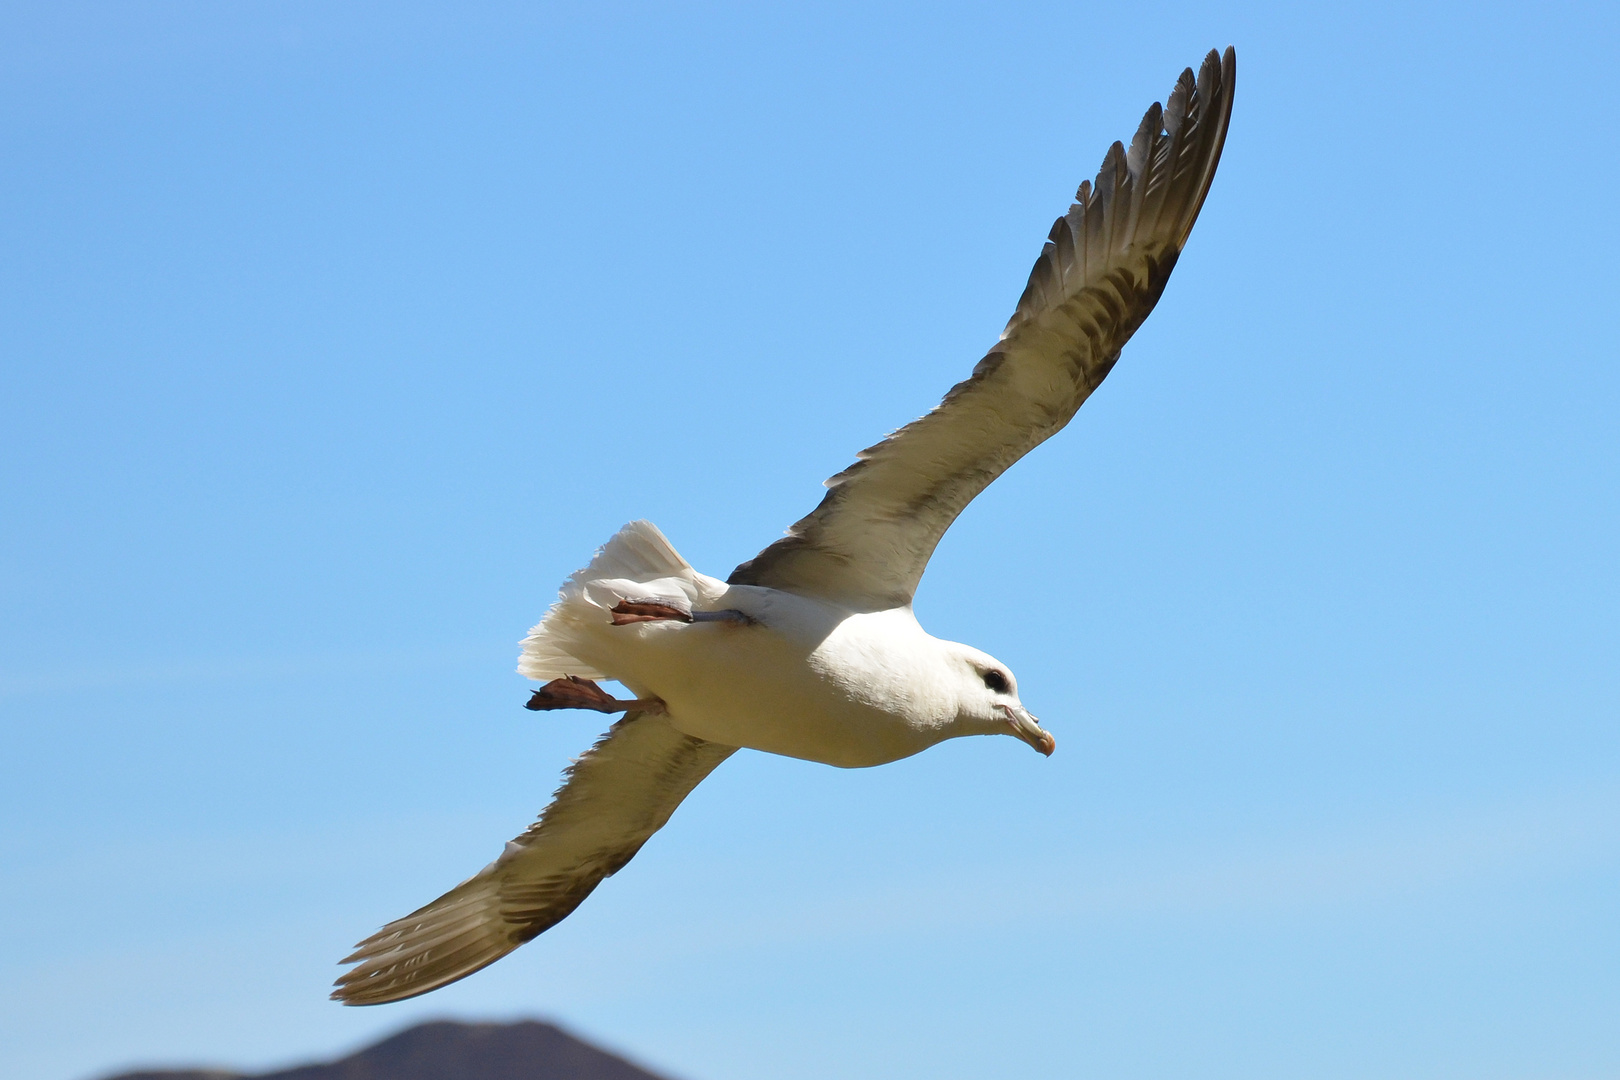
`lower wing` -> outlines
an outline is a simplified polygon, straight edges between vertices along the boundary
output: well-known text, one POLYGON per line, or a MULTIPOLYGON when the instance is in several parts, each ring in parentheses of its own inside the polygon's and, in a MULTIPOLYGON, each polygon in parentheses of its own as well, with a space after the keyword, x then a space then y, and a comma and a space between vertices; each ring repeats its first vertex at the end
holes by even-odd
POLYGON ((331 998, 352 1005, 380 1004, 416 996, 458 980, 490 964, 565 918, 606 878, 624 866, 701 780, 736 750, 677 732, 663 716, 633 712, 620 721, 566 771, 564 783, 535 824, 507 845, 501 856, 473 877, 426 906, 387 925, 360 943, 342 963, 356 965, 338 978, 331 998))

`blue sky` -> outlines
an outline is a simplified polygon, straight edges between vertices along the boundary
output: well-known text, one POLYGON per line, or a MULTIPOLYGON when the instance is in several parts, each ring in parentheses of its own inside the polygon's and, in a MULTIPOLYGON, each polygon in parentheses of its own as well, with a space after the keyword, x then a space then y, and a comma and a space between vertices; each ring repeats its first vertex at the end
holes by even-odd
POLYGON ((1613 5, 560 5, 7 3, 0 21, 0 1046, 9 1078, 78 1080, 137 1063, 211 1063, 255 1069, 336 1054, 426 1016, 547 1016, 688 1080, 1039 1077, 1600 1078, 1620 1074, 1620 381, 1613 70, 1620 24, 1613 5), (960 740, 883 769, 847 772, 745 752, 714 774, 631 866, 546 937, 463 983, 401 1006, 343 1010, 324 997, 349 944, 476 870, 530 820, 601 718, 525 712, 515 644, 566 576, 626 519, 651 518, 698 567, 723 575, 808 509, 854 451, 931 406, 997 336, 1053 217, 1185 65, 1230 42, 1239 50, 1238 98, 1221 172, 1166 297, 1079 419, 981 496, 945 538, 916 602, 925 627, 1003 658, 1060 744, 1050 761, 1012 740, 960 740))

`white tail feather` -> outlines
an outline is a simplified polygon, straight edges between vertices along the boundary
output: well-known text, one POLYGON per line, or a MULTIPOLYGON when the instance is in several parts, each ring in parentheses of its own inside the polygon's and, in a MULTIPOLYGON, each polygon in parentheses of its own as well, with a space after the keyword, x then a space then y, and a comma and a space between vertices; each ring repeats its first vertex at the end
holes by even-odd
POLYGON ((561 588, 558 600, 524 640, 518 671, 527 677, 543 681, 571 675, 595 679, 614 677, 576 656, 591 630, 609 623, 603 600, 623 593, 625 584, 657 582, 663 592, 675 587, 690 600, 704 589, 698 575, 651 522, 634 521, 621 528, 596 554, 588 566, 574 573, 561 588), (612 588, 591 590, 592 585, 611 582, 612 588))

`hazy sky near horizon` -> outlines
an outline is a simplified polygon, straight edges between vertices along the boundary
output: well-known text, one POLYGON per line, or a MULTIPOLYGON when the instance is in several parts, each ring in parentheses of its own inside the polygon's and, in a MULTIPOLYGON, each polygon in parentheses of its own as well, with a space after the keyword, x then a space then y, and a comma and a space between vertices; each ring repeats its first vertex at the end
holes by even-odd
POLYGON ((956 1078, 1593 1078, 1620 1075, 1620 282, 1613 82, 1620 12, 1613 4, 1176 4, 458 5, 326 2, 0 4, 0 1069, 10 1080, 79 1080, 137 1064, 281 1065, 339 1053, 420 1018, 546 1016, 685 1080, 956 1078), (943 542, 916 601, 925 628, 1003 658, 1059 744, 1049 761, 1012 739, 959 740, 897 765, 854 773, 743 752, 707 781, 642 853, 565 923, 483 973, 412 1003, 356 1011, 325 1001, 347 946, 477 870, 531 820, 602 717, 525 713, 515 648, 563 579, 625 520, 653 519, 697 567, 722 576, 810 508, 855 451, 930 407, 996 339, 1054 216, 1184 66, 1231 42, 1238 48, 1237 102, 1221 171, 1163 302, 1077 420, 976 500, 943 542))

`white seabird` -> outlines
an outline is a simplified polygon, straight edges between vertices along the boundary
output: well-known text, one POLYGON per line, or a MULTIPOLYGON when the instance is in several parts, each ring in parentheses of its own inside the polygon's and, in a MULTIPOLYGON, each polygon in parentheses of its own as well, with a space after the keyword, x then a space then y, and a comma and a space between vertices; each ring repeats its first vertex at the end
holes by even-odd
POLYGON ((562 587, 560 599, 524 642, 520 672, 545 682, 528 706, 627 712, 565 775, 565 782, 538 820, 482 871, 430 904, 387 925, 357 946, 332 996, 348 1005, 379 1004, 429 992, 484 967, 563 919, 605 878, 624 866, 701 780, 740 746, 851 768, 887 763, 959 735, 1012 734, 1048 756, 1055 742, 1024 706, 1008 667, 975 648, 930 637, 912 615, 912 595, 941 536, 969 501, 1019 458, 1067 424, 1116 362, 1123 345, 1156 305, 1199 212, 1220 158, 1232 104, 1236 58, 1231 48, 1182 73, 1165 105, 1149 108, 1128 150, 1113 143, 1094 182, 1082 183, 1070 211, 1056 221, 1002 338, 936 409, 859 454, 855 464, 826 482, 830 490, 816 509, 724 581, 697 572, 647 521, 628 524, 562 587), (636 700, 617 701, 596 686, 596 679, 615 679, 636 692, 636 700))

